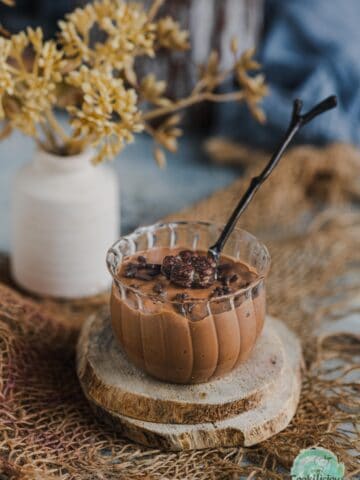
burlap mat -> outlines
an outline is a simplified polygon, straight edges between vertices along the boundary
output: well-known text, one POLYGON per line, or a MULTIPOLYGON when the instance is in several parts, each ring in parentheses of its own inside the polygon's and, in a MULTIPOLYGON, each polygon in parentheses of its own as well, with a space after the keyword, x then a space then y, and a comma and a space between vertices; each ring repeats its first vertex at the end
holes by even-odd
MULTIPOLYGON (((260 236, 269 246, 273 261, 271 275, 268 282, 268 308, 270 313, 281 318, 301 336, 305 354, 306 366, 299 409, 290 426, 278 435, 256 447, 169 453, 147 449, 129 442, 94 419, 77 382, 74 360, 75 344, 82 319, 107 302, 106 295, 87 302, 55 302, 48 300, 31 299, 7 286, 6 261, 1 261, 3 282, 0 286, 0 470, 8 478, 32 480, 153 479, 232 479, 239 478, 284 479, 294 458, 301 448, 318 444, 335 452, 346 465, 347 478, 355 478, 359 473, 359 415, 359 385, 353 372, 360 367, 360 338, 348 325, 358 326, 360 310, 360 257, 359 253, 360 215, 353 204, 360 200, 359 178, 360 168, 360 154, 350 146, 334 145, 325 149, 300 147, 291 151, 259 193, 241 222, 241 226, 260 236), (318 334, 325 323, 329 325, 327 333, 318 334)), ((239 196, 243 179, 223 191, 171 218, 191 218, 223 221, 239 196)), ((265 157, 260 153, 246 152, 246 178, 253 175, 265 157)))

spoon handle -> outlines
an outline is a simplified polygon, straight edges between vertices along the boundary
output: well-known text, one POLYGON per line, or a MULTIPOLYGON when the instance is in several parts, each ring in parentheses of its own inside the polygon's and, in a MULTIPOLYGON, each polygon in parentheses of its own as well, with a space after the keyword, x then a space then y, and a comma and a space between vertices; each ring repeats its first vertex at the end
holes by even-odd
POLYGON ((240 216, 248 206, 257 191, 260 187, 270 175, 279 162, 284 152, 300 128, 311 121, 317 116, 333 108, 337 105, 337 97, 334 95, 328 97, 318 104, 305 114, 301 114, 302 101, 297 98, 294 102, 291 120, 287 131, 283 140, 261 173, 257 176, 251 179, 249 186, 232 213, 224 228, 215 244, 209 248, 209 253, 217 260, 218 260, 225 244, 232 232, 240 216))

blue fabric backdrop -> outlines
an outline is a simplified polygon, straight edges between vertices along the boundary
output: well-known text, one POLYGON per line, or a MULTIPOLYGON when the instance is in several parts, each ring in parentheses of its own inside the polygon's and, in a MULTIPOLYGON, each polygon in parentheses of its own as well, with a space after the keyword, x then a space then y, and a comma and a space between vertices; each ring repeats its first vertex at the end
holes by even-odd
POLYGON ((235 105, 220 108, 219 120, 217 129, 218 133, 232 133, 243 140, 265 146, 273 146, 285 130, 289 120, 293 99, 298 97, 304 101, 304 110, 330 94, 337 94, 339 102, 338 108, 320 117, 308 126, 304 127, 298 138, 301 142, 322 143, 337 140, 360 144, 360 0, 268 0, 266 4, 265 25, 264 35, 258 50, 258 57, 261 62, 270 87, 270 94, 264 101, 263 106, 268 118, 266 126, 262 127, 257 125, 243 108, 235 105))

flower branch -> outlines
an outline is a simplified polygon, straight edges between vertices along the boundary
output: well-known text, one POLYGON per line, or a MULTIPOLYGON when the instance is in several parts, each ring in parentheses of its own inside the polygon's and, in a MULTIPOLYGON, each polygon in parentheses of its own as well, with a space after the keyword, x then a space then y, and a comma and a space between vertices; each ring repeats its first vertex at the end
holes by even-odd
POLYGON ((206 101, 221 103, 222 102, 235 101, 239 101, 244 99, 244 93, 240 91, 234 91, 228 93, 218 94, 210 92, 205 92, 194 95, 173 103, 167 106, 159 108, 143 114, 142 118, 147 121, 152 120, 159 117, 182 110, 199 103, 206 101))
POLYGON ((155 58, 158 50, 183 51, 190 49, 189 35, 172 17, 158 15, 164 0, 154 0, 147 11, 141 3, 128 3, 123 0, 97 0, 68 14, 65 19, 59 22, 59 33, 57 39, 45 41, 41 29, 29 29, 7 38, 0 38, 0 116, 11 129, 16 128, 33 137, 43 146, 54 153, 68 154, 85 149, 90 145, 96 149, 95 162, 113 158, 133 139, 135 134, 144 130, 156 141, 155 156, 159 164, 164 164, 165 153, 160 147, 172 151, 176 150, 178 137, 183 133, 179 127, 180 116, 175 113, 198 103, 207 101, 214 102, 243 101, 247 103, 252 114, 260 121, 265 119, 259 103, 267 91, 263 77, 255 72, 261 67, 253 59, 254 51, 247 51, 239 55, 235 39, 230 46, 234 61, 232 67, 222 70, 219 65, 219 55, 215 52, 211 53, 206 63, 199 68, 199 78, 187 97, 174 101, 166 95, 167 83, 151 74, 138 78, 135 64, 143 57, 155 58), (236 78, 239 89, 230 92, 218 93, 218 89, 228 78, 236 78), (71 130, 66 132, 56 118, 55 111, 58 107, 66 112, 71 130), (154 126, 152 122, 159 119, 161 123, 154 126), (94 31, 97 35, 94 41, 94 31))

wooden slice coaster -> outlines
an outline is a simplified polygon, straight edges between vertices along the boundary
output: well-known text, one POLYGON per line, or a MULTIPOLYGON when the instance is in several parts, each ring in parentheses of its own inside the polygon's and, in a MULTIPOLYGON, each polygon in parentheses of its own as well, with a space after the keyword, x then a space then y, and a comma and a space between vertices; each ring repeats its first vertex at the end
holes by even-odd
POLYGON ((255 408, 263 398, 276 390, 285 367, 283 346, 279 337, 271 326, 265 325, 264 330, 250 358, 242 365, 226 376, 207 383, 192 385, 182 385, 166 383, 155 379, 138 369, 129 362, 119 346, 113 334, 107 313, 103 313, 89 321, 82 331, 78 348, 78 375, 84 391, 90 400, 106 409, 122 415, 150 422, 164 423, 191 424, 221 420, 255 408))
MULTIPOLYGON (((181 424, 159 423, 135 419, 108 408, 104 404, 104 400, 108 397, 106 388, 102 396, 95 400, 92 388, 88 388, 93 382, 89 382, 88 357, 97 336, 93 337, 93 332, 99 332, 100 325, 106 330, 106 318, 102 316, 90 320, 84 328, 78 347, 78 373, 85 394, 92 405, 97 415, 125 436, 144 445, 172 450, 193 449, 242 445, 249 446, 263 441, 286 427, 294 414, 298 403, 300 393, 302 357, 300 345, 296 337, 280 321, 267 317, 267 325, 263 337, 272 338, 279 345, 283 355, 283 364, 277 380, 272 388, 263 391, 262 399, 248 410, 231 417, 227 416, 212 422, 202 422, 190 424, 181 424)), ((254 358, 259 360, 260 348, 254 350, 254 358)), ((112 340, 109 334, 108 341, 107 346, 110 347, 112 340)), ((158 382, 145 376, 149 382, 158 382)), ((188 386, 175 386, 187 390, 188 386)), ((206 387, 211 390, 211 381, 206 387)), ((139 375, 138 369, 132 371, 139 375)), ((163 383, 164 388, 170 385, 163 383)), ((201 409, 201 405, 197 405, 197 409, 201 409)), ((240 371, 245 366, 239 366, 240 371)), ((90 361, 94 360, 90 354, 90 361)), ((162 411, 159 407, 160 417, 162 411)), ((267 366, 262 367, 266 370, 267 366)))

